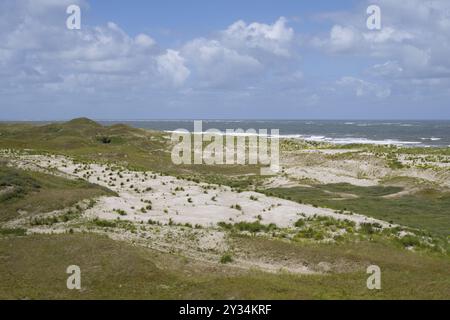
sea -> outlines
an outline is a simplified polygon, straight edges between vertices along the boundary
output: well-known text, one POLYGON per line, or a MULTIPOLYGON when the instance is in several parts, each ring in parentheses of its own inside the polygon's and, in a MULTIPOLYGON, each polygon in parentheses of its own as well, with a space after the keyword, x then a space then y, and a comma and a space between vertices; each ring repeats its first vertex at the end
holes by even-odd
MULTIPOLYGON (((450 120, 444 121, 419 121, 357 120, 237 120, 202 120, 202 130, 217 129, 224 132, 228 129, 234 130, 241 129, 246 130, 254 128, 258 133, 260 129, 267 129, 270 134, 270 129, 278 129, 281 137, 286 137, 303 139, 308 141, 327 142, 344 145, 349 144, 367 144, 390 145, 420 147, 450 147, 450 120)), ((172 132, 182 129, 194 132, 194 120, 97 120, 104 125, 109 125, 121 123, 140 128, 172 132)))

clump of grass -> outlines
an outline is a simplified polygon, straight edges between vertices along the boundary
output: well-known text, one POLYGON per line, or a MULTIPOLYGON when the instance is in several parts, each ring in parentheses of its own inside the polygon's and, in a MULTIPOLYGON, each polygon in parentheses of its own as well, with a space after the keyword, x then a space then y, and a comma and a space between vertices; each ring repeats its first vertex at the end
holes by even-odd
POLYGON ((263 224, 259 221, 254 221, 256 222, 241 222, 233 224, 229 224, 225 222, 220 222, 219 221, 218 226, 226 230, 235 231, 245 231, 253 233, 264 232, 269 232, 273 231, 277 229, 277 227, 274 223, 267 225, 263 224))
POLYGON ((33 226, 41 226, 43 225, 50 226, 59 222, 58 218, 54 216, 52 217, 45 217, 41 218, 37 217, 33 218, 30 223, 33 226))
POLYGON ((90 199, 88 205, 87 204, 87 209, 91 209, 95 206, 96 202, 95 200, 90 199))
POLYGON ((220 263, 225 264, 233 262, 233 259, 231 255, 232 254, 226 253, 222 255, 220 259, 220 263))
POLYGON ((406 236, 399 238, 399 242, 406 248, 411 247, 419 247, 421 244, 420 240, 417 236, 411 235, 406 235, 406 236))
POLYGON ((362 223, 361 222, 359 231, 363 233, 371 235, 379 232, 379 231, 381 227, 382 226, 377 223, 362 223))
POLYGON ((238 204, 234 204, 236 205, 232 205, 231 208, 234 209, 241 211, 242 211, 242 207, 238 204))
POLYGON ((161 225, 161 223, 160 222, 149 219, 147 223, 150 225, 161 225))
POLYGON ((121 216, 126 216, 127 214, 124 210, 120 209, 115 209, 112 211, 114 211, 121 216))
POLYGON ((304 219, 300 219, 296 221, 294 225, 296 226, 294 227, 300 228, 304 226, 305 226, 306 223, 304 219))
POLYGON ((98 138, 99 142, 101 142, 103 144, 110 144, 112 142, 111 138, 106 136, 103 136, 98 138))
POLYGON ((299 238, 313 239, 319 241, 324 239, 325 237, 324 233, 320 230, 317 230, 313 228, 309 227, 308 229, 302 230, 298 233, 296 237, 299 238))
POLYGON ((0 187, 10 187, 13 189, 9 192, 3 193, 0 197, 0 201, 3 202, 16 198, 21 198, 31 191, 37 190, 41 188, 41 185, 38 181, 27 174, 13 168, 9 168, 5 166, 6 167, 0 167, 0 187))
POLYGON ((96 226, 108 228, 116 228, 117 226, 117 222, 113 221, 104 220, 98 219, 94 219, 94 221, 93 221, 96 226))
POLYGON ((5 236, 22 236, 26 235, 27 230, 22 228, 0 228, 0 235, 5 236))

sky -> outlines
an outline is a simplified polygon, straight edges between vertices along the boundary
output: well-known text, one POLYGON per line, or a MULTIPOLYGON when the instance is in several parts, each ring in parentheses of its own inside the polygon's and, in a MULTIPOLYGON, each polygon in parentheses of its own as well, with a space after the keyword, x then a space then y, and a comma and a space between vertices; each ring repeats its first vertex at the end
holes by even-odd
POLYGON ((450 119, 450 0, 375 0, 309 1, 287 0, 192 0, 186 1, 164 0, 0 0, 0 120, 60 120, 81 117, 96 119, 393 119, 450 119), (79 30, 68 29, 66 8, 75 4, 81 8, 81 25, 79 30), (381 29, 372 31, 367 26, 367 7, 377 4, 381 13, 381 29))

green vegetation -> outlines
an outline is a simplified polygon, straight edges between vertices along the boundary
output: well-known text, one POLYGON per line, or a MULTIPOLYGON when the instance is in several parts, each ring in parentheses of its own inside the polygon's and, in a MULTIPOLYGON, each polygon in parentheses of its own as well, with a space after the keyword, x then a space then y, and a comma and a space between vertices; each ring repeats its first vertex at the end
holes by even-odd
POLYGON ((106 163, 114 163, 122 165, 134 170, 159 172, 194 180, 220 184, 225 184, 238 188, 245 188, 260 181, 260 177, 246 175, 259 173, 259 166, 253 165, 220 165, 216 166, 198 165, 174 165, 171 160, 170 150, 172 145, 170 138, 166 133, 139 129, 120 124, 109 126, 103 126, 91 120, 83 118, 63 123, 55 123, 38 126, 19 124, 0 124, 0 149, 31 149, 38 153, 63 154, 74 158, 81 162, 98 161, 106 163))
POLYGON ((264 273, 256 270, 245 271, 229 268, 226 264, 212 267, 204 263, 131 245, 103 237, 86 234, 65 234, 67 235, 40 236, 0 239, 0 256, 2 260, 0 267, 0 288, 9 288, 0 292, 0 299, 185 299, 396 299, 450 299, 450 261, 441 257, 420 255, 383 244, 364 242, 348 245, 318 245, 314 246, 292 245, 282 241, 271 241, 259 238, 241 237, 235 239, 235 246, 264 254, 275 261, 281 261, 295 257, 308 261, 311 266, 327 260, 338 273, 322 275, 301 275, 264 273), (68 266, 75 263, 81 267, 83 291, 67 290, 66 285, 67 275, 65 271, 68 266), (373 264, 379 265, 382 270, 382 290, 369 291, 366 287, 366 267, 373 264))
POLYGON ((27 230, 22 228, 0 228, 0 236, 22 236, 26 235, 27 230))
POLYGON ((222 256, 220 260, 220 263, 225 264, 233 262, 233 259, 231 255, 232 254, 226 253, 223 255, 222 256))
POLYGON ((33 226, 40 226, 44 225, 49 226, 53 225, 57 223, 65 223, 72 220, 79 218, 82 215, 78 212, 74 212, 70 211, 66 213, 58 216, 40 217, 35 217, 31 218, 30 223, 33 226))
POLYGON ((96 219, 93 221, 96 226, 104 228, 116 228, 118 226, 118 222, 117 221, 113 221, 105 220, 96 219))
POLYGON ((271 224, 267 225, 263 224, 262 225, 260 221, 256 221, 254 222, 241 222, 233 224, 229 224, 224 222, 220 222, 219 221, 218 226, 226 230, 243 232, 245 231, 253 233, 264 232, 269 232, 274 230, 278 228, 275 224, 271 224))
POLYGON ((126 216, 127 214, 124 210, 120 209, 114 209, 113 211, 117 213, 118 215, 122 216, 126 216))
MULTIPOLYGON (((356 225, 354 222, 347 220, 338 220, 331 217, 321 216, 316 216, 312 217, 299 219, 294 225, 298 230, 294 233, 293 240, 298 241, 310 240, 319 241, 325 240, 329 241, 331 240, 337 243, 346 240, 354 239, 356 232, 356 225)), ((360 240, 361 237, 357 235, 356 239, 360 240)))
POLYGON ((20 211, 28 216, 32 216, 39 213, 44 213, 73 206, 79 201, 104 195, 114 195, 114 193, 107 189, 81 180, 71 180, 46 174, 35 172, 31 172, 12 168, 2 165, 0 168, 0 222, 9 220, 18 216, 20 211))
POLYGON ((450 231, 450 192, 443 192, 433 189, 426 189, 412 194, 391 198, 381 198, 384 196, 396 193, 402 190, 402 188, 389 186, 363 187, 354 186, 346 184, 331 184, 327 185, 315 185, 311 188, 305 187, 283 188, 279 188, 267 190, 266 193, 299 202, 312 204, 318 206, 327 207, 344 212, 347 211, 355 212, 394 223, 420 229, 423 229, 442 236, 448 236, 450 231), (345 194, 350 194, 354 197, 349 197, 345 194))

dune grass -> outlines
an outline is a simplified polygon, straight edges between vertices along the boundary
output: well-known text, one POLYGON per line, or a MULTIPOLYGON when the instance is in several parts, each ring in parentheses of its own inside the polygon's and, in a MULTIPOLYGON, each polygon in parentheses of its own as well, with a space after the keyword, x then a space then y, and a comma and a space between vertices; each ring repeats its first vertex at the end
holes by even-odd
POLYGON ((252 250, 262 250, 278 259, 294 254, 313 262, 343 260, 361 265, 356 271, 325 275, 301 275, 264 273, 256 270, 245 271, 233 268, 228 264, 205 264, 174 255, 166 254, 93 235, 83 234, 67 235, 39 235, 0 239, 0 256, 2 260, 0 267, 0 299, 7 299, 135 299, 351 299, 400 299, 448 299, 450 290, 450 262, 442 257, 424 256, 376 243, 363 243, 341 246, 296 246, 280 241, 261 240, 250 237, 239 238, 240 245, 252 250), (382 271, 382 291, 369 291, 366 287, 366 265, 378 264, 382 271), (66 288, 66 268, 70 265, 78 265, 81 269, 81 291, 71 291, 66 288))
POLYGON ((63 123, 55 123, 37 126, 20 124, 0 124, 0 149, 31 149, 38 153, 46 152, 70 156, 79 161, 96 161, 120 164, 135 170, 159 172, 176 176, 191 177, 209 182, 235 183, 240 186, 247 186, 252 183, 242 176, 260 173, 258 165, 219 165, 215 166, 199 165, 174 165, 171 160, 171 145, 170 136, 163 132, 153 131, 134 128, 124 125, 103 126, 86 118, 81 118, 63 123))
POLYGON ((0 167, 0 190, 4 190, 0 193, 0 222, 6 221, 14 218, 19 215, 19 211, 28 216, 38 213, 44 213, 69 207, 84 199, 88 199, 104 195, 114 195, 114 193, 103 187, 80 180, 70 180, 63 178, 41 173, 22 170, 8 167, 3 163, 0 167))
POLYGON ((450 235, 450 193, 441 191, 434 189, 426 189, 415 193, 394 198, 380 198, 383 196, 396 193, 402 190, 398 187, 386 186, 364 187, 354 186, 347 184, 329 184, 327 185, 315 185, 310 188, 306 187, 280 188, 270 189, 265 192, 270 194, 295 201, 341 210, 351 211, 394 223, 425 230, 441 236, 446 236, 450 235), (352 194, 357 197, 349 198, 339 194, 342 193, 352 194))

